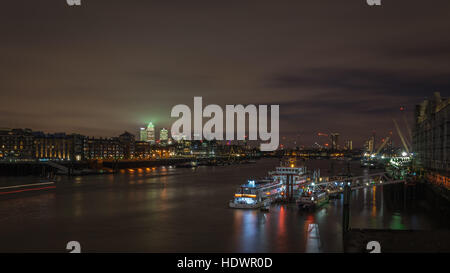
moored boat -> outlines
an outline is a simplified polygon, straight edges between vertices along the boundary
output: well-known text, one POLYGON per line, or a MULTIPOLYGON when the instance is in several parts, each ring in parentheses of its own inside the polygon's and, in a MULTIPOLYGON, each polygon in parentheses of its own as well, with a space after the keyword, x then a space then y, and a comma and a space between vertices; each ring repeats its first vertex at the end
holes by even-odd
POLYGON ((287 182, 292 183, 292 190, 299 193, 301 186, 307 182, 307 171, 306 166, 297 166, 296 159, 291 159, 282 161, 281 162, 280 166, 277 166, 274 171, 269 171, 269 176, 275 180, 280 180, 285 186, 289 183, 287 182))
POLYGON ((230 208, 253 209, 269 206, 272 201, 275 200, 281 196, 282 188, 283 185, 281 181, 277 181, 270 179, 263 179, 259 180, 250 180, 245 184, 241 185, 237 190, 234 196, 234 199, 230 200, 229 205, 230 208))
POLYGON ((327 192, 325 191, 319 191, 321 192, 305 193, 301 196, 299 198, 297 201, 297 206, 301 209, 315 208, 324 204, 328 202, 329 201, 329 197, 327 192))

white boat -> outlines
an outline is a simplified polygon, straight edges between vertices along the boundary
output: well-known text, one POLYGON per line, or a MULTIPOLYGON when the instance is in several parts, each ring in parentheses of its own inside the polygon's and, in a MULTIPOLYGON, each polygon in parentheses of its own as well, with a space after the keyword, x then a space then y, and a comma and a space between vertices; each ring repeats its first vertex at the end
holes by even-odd
POLYGON ((291 160, 281 162, 280 166, 276 167, 274 171, 268 171, 269 176, 276 180, 281 181, 285 186, 287 183, 288 177, 293 180, 293 190, 296 191, 304 184, 307 182, 307 173, 306 175, 307 170, 306 166, 297 166, 295 159, 289 159, 291 160))
POLYGON ((247 184, 241 185, 237 190, 234 196, 234 199, 230 200, 229 205, 230 208, 251 209, 255 209, 269 206, 272 201, 278 198, 280 198, 282 190, 283 185, 281 181, 276 181, 269 179, 265 179, 263 180, 248 180, 247 184))
POLYGON ((300 209, 309 208, 314 208, 322 205, 329 201, 329 197, 327 192, 323 191, 318 192, 310 193, 305 193, 297 200, 297 204, 300 209))

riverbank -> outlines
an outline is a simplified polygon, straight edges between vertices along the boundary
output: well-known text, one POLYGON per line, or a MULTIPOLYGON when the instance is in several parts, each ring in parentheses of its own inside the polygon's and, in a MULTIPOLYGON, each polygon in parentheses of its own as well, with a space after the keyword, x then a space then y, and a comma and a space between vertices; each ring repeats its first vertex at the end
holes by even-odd
POLYGON ((201 165, 212 166, 238 164, 253 162, 260 158, 248 157, 242 157, 230 158, 226 157, 204 158, 186 157, 188 158, 167 158, 151 160, 112 160, 108 161, 104 160, 78 161, 29 161, 7 162, 0 162, 0 176, 35 176, 49 178, 53 178, 56 174, 76 176, 81 175, 97 175, 114 173, 121 169, 140 168, 167 166, 183 166, 187 163, 195 161, 195 165, 201 165))

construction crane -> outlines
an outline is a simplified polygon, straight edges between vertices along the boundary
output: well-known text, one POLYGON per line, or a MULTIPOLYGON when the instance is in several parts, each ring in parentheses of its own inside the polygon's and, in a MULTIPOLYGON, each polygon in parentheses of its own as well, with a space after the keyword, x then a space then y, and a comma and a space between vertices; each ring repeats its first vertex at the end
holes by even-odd
POLYGON ((373 155, 375 155, 375 156, 383 149, 390 139, 390 136, 387 136, 382 143, 378 148, 376 151, 373 155))
POLYGON ((398 125, 398 124, 394 118, 393 120, 394 124, 401 140, 406 152, 409 154, 409 150, 408 146, 409 146, 402 133, 398 125))
MULTIPOLYGON (((321 136, 323 136, 328 137, 331 142, 331 148, 337 150, 337 146, 338 144, 337 137, 340 135, 337 133, 331 133, 331 132, 327 134, 328 133, 322 133, 320 132, 316 135, 321 136)), ((328 143, 323 144, 328 147, 329 146, 328 143)))
POLYGON ((316 145, 320 148, 323 149, 323 146, 322 146, 316 142, 313 144, 316 145))
MULTIPOLYGON (((319 133, 316 134, 319 136, 331 137, 330 136, 329 134, 319 132, 319 133)), ((318 144, 317 142, 315 143, 321 147, 319 148, 323 148, 323 146, 318 144)), ((328 147, 328 144, 326 143, 323 145, 328 147)))

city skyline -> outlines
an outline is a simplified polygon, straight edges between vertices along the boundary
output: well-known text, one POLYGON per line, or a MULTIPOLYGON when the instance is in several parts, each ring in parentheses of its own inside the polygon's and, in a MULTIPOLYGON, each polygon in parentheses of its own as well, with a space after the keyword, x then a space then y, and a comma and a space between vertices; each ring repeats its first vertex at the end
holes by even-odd
MULTIPOLYGON (((149 142, 153 144, 157 144, 161 141, 173 140, 177 141, 182 139, 186 139, 184 134, 175 135, 179 138, 173 138, 170 130, 162 126, 156 126, 151 122, 149 123, 152 124, 154 132, 153 132, 155 140, 151 141, 148 139, 147 130, 149 128, 143 127, 138 128, 134 131, 122 130, 120 134, 127 133, 132 134, 137 141, 149 142), (156 133, 159 132, 159 138, 156 133), (161 134, 165 135, 163 138, 161 134)), ((22 128, 12 128, 0 127, 0 130, 30 130, 34 133, 41 133, 44 135, 81 135, 88 138, 106 139, 117 138, 119 134, 115 135, 101 136, 89 134, 83 134, 78 132, 56 131, 45 131, 33 128, 26 127, 22 128)), ((334 150, 338 149, 343 150, 355 148, 359 149, 361 148, 365 148, 367 141, 371 139, 372 135, 366 139, 360 147, 354 147, 352 139, 344 138, 341 140, 333 142, 332 138, 320 142, 323 144, 321 149, 327 149, 334 150)), ((297 148, 308 149, 312 148, 318 149, 317 141, 309 146, 305 145, 296 145, 295 139, 286 140, 281 137, 280 142, 280 148, 288 148, 293 149, 297 148)), ((245 140, 251 143, 259 143, 264 141, 258 140, 245 140)), ((374 140, 379 141, 375 144, 379 145, 384 138, 381 137, 374 140)), ((236 139, 231 141, 237 143, 241 141, 236 139)), ((230 142, 230 140, 222 139, 223 142, 230 142)), ((340 133, 332 133, 335 134, 340 135, 340 133)), ((192 137, 191 140, 195 140, 192 137)), ((399 147, 402 145, 396 145, 399 147)))
MULTIPOLYGON (((446 12, 449 1, 438 1, 433 5, 425 5, 421 0, 386 3, 379 9, 368 6, 364 1, 344 5, 335 1, 294 3, 274 5, 267 1, 260 1, 257 6, 247 3, 210 3, 203 1, 192 1, 188 4, 178 1, 173 5, 166 3, 141 3, 125 5, 120 1, 90 2, 75 8, 68 7, 64 1, 47 1, 43 3, 30 3, 22 1, 8 1, 0 12, 2 23, 0 27, 5 39, 2 49, 2 65, 0 127, 19 128, 27 127, 47 131, 64 131, 96 136, 116 135, 125 130, 133 132, 151 116, 154 122, 168 128, 175 119, 170 119, 170 109, 177 104, 191 104, 193 96, 203 96, 206 104, 280 104, 280 135, 308 146, 320 141, 317 132, 339 132, 359 146, 375 131, 378 136, 385 136, 395 129, 391 118, 403 119, 399 109, 405 107, 405 115, 412 125, 414 105, 437 90, 446 98, 450 85, 448 22, 446 12), (26 4, 30 8, 23 13, 21 6, 26 4), (398 14, 405 15, 399 22, 398 14)), ((394 142, 399 143, 398 137, 394 135, 394 142)))

